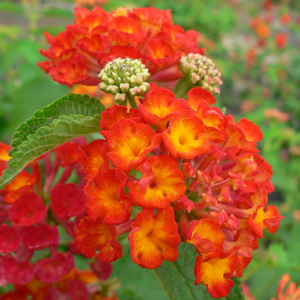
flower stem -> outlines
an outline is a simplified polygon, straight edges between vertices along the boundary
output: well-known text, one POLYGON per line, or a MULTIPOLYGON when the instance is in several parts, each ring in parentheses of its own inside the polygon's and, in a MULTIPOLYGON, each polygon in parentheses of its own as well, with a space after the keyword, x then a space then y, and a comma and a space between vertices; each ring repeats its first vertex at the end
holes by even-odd
POLYGON ((135 100, 135 97, 128 93, 126 95, 126 99, 129 103, 131 108, 138 108, 137 104, 135 100))
POLYGON ((174 89, 174 92, 176 96, 176 98, 182 98, 186 97, 186 96, 188 92, 192 87, 192 85, 188 79, 187 78, 183 78, 179 80, 179 81, 176 85, 174 89))

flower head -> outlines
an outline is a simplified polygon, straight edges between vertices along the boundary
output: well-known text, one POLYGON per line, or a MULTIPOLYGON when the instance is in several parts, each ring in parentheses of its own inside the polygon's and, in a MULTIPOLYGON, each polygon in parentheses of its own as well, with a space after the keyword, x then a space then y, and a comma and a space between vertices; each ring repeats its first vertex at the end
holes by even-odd
POLYGON ((242 118, 237 124, 233 116, 224 114, 219 108, 213 106, 216 100, 212 93, 201 87, 195 87, 188 92, 188 99, 177 99, 174 93, 152 82, 149 91, 140 102, 139 110, 116 105, 106 111, 101 122, 102 134, 106 140, 98 140, 100 151, 93 151, 87 147, 82 148, 91 161, 99 159, 98 174, 90 178, 90 169, 83 166, 83 171, 87 173, 89 181, 84 188, 87 199, 86 204, 89 217, 82 218, 77 233, 77 247, 81 252, 90 257, 96 256, 104 262, 116 260, 123 255, 117 238, 128 232, 132 258, 134 262, 145 268, 158 268, 164 260, 173 261, 178 258, 178 247, 181 242, 186 242, 194 246, 198 256, 195 262, 196 284, 203 283, 214 297, 226 297, 234 283, 231 277, 241 277, 245 269, 251 261, 254 250, 258 248, 258 238, 262 238, 264 229, 272 233, 276 232, 282 218, 275 206, 267 206, 269 192, 274 189, 271 182, 272 168, 258 153, 257 144, 263 137, 262 130, 251 121, 242 118))
POLYGON ((130 234, 129 239, 132 249, 131 254, 134 262, 144 267, 152 269, 160 266, 165 258, 170 261, 175 261, 178 257, 178 247, 181 241, 178 232, 177 223, 176 225, 174 210, 170 207, 164 210, 159 210, 155 216, 153 210, 145 209, 138 215, 136 220, 133 224, 133 228, 130 234))
MULTIPOLYGON (((47 50, 42 49, 41 53, 48 59, 38 64, 41 68, 51 75, 54 80, 66 85, 71 86, 75 84, 96 85, 100 83, 98 75, 105 65, 115 59, 125 59, 129 57, 134 60, 141 59, 151 73, 151 80, 163 82, 176 81, 183 76, 178 64, 181 57, 190 53, 204 54, 204 50, 198 47, 198 33, 192 30, 185 32, 179 25, 174 25, 170 11, 165 11, 154 8, 140 8, 131 11, 122 7, 111 13, 106 12, 96 5, 91 11, 87 9, 78 7, 75 10, 75 24, 67 26, 66 30, 55 37, 46 32, 47 41, 52 46, 47 50)), ((137 93, 137 88, 132 92, 137 93)), ((127 90, 126 85, 122 88, 127 90)))
POLYGON ((142 64, 141 60, 135 59, 125 58, 127 59, 118 58, 107 64, 100 72, 99 76, 103 82, 100 83, 100 89, 105 92, 110 93, 115 95, 116 100, 124 101, 126 98, 126 94, 128 93, 133 96, 138 95, 143 95, 147 93, 150 87, 149 83, 146 82, 150 76, 150 74, 144 64, 142 64))
POLYGON ((212 93, 219 94, 220 92, 219 86, 223 83, 221 79, 221 74, 216 67, 216 66, 211 59, 199 54, 190 53, 186 56, 183 56, 180 61, 180 65, 181 69, 184 74, 190 81, 194 86, 200 86, 206 89, 212 93))

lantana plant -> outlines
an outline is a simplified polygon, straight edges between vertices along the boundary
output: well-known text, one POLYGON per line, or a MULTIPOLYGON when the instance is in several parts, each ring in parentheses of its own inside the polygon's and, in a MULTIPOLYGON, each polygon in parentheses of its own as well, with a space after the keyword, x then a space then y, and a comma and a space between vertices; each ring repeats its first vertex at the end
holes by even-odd
POLYGON ((221 74, 213 62, 197 44, 198 32, 184 30, 172 22, 171 12, 150 8, 132 9, 120 8, 110 14, 96 6, 92 11, 77 7, 75 24, 67 26, 66 30, 56 37, 46 34, 50 48, 40 52, 49 59, 39 64, 55 80, 70 87, 76 84, 95 85, 113 97, 107 108, 96 98, 80 94, 69 94, 38 111, 17 129, 11 145, 0 144, 1 198, 0 253, 0 284, 15 284, 14 299, 31 296, 40 299, 116 299, 117 282, 110 278, 113 262, 123 257, 123 244, 126 239, 130 245, 132 261, 143 268, 154 269, 171 299, 187 299, 192 294, 194 299, 207 299, 225 297, 232 299, 243 299, 239 279, 251 260, 265 229, 272 233, 276 232, 282 219, 276 207, 268 204, 268 194, 275 190, 271 182, 272 168, 259 153, 257 143, 263 139, 262 130, 251 121, 244 119, 238 121, 214 105, 222 83, 221 74), (82 272, 75 268, 74 257, 80 255, 90 261, 91 269, 82 272))

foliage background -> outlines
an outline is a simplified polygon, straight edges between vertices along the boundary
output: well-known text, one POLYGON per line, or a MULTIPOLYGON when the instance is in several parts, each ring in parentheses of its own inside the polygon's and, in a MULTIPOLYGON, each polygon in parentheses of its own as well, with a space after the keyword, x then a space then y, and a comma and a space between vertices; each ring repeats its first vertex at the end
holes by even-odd
MULTIPOLYGON (((249 284, 253 293, 259 300, 267 300, 274 296, 279 280, 284 273, 290 273, 293 281, 300 285, 300 258, 299 254, 300 242, 300 115, 300 2, 296 0, 261 1, 233 0, 229 1, 217 0, 141 0, 137 1, 123 0, 111 0, 102 6, 107 10, 112 11, 118 7, 149 6, 172 10, 174 23, 179 24, 186 30, 191 29, 201 32, 199 44, 207 48, 207 55, 213 58, 223 75, 223 83, 217 106, 224 108, 238 119, 244 117, 251 119, 263 129, 264 139, 260 146, 262 154, 273 167, 274 172, 273 181, 277 190, 270 196, 270 203, 277 205, 280 211, 285 217, 279 230, 275 235, 265 234, 251 264, 245 271, 242 281, 249 284), (277 40, 280 34, 286 36, 287 42, 283 45, 277 40), (285 115, 275 114, 271 114, 270 109, 279 109, 285 115), (265 25, 260 27, 254 24, 260 20, 265 25)), ((55 82, 35 64, 43 59, 38 50, 48 47, 43 33, 47 31, 54 35, 64 30, 66 24, 73 22, 74 1, 22 0, 22 1, 0 1, 0 140, 9 143, 17 126, 32 115, 34 111, 69 92, 69 88, 55 82)), ((122 299, 162 299, 168 299, 153 271, 143 269, 132 263, 127 245, 124 257, 114 265, 114 275, 120 278, 122 285, 118 295, 122 299)), ((83 268, 87 265, 83 258, 76 261, 78 268, 83 268)))

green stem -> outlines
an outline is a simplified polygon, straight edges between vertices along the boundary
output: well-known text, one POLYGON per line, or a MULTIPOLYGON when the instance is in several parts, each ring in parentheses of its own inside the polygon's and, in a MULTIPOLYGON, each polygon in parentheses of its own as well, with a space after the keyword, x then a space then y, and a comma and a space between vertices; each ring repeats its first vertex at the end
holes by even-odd
POLYGON ((186 78, 182 78, 177 84, 174 89, 174 92, 176 96, 176 98, 182 98, 186 97, 186 96, 188 92, 192 87, 192 85, 188 79, 186 78))
POLYGON ((135 97, 128 93, 127 92, 126 99, 129 103, 132 109, 133 108, 138 108, 137 104, 135 100, 135 97))

